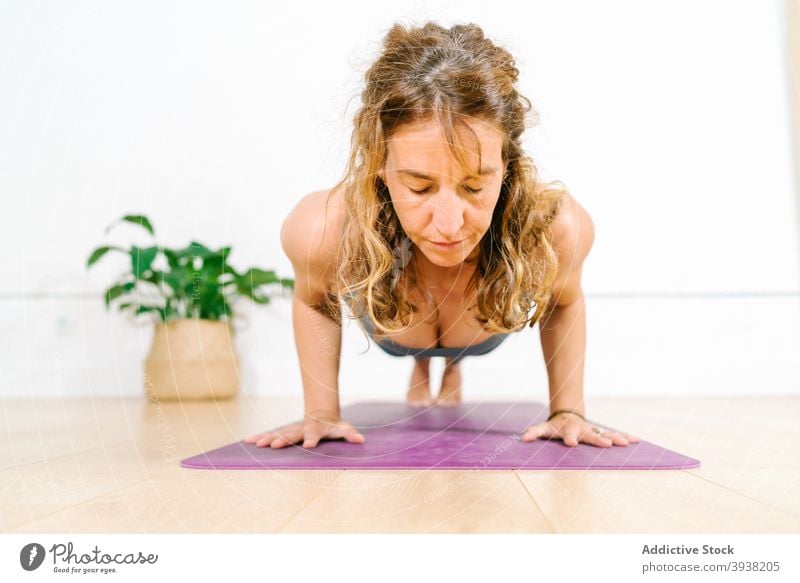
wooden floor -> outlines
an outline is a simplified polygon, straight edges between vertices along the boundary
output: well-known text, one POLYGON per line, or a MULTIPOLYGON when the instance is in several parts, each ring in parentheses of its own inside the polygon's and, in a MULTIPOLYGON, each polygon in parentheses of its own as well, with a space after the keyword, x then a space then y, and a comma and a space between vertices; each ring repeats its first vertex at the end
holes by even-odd
POLYGON ((619 471, 211 471, 180 468, 179 460, 301 417, 300 400, 241 397, 224 403, 152 403, 144 399, 0 400, 0 531, 25 533, 140 532, 471 532, 666 533, 800 533, 800 397, 635 399, 589 399, 589 418, 703 461, 697 470, 619 471))

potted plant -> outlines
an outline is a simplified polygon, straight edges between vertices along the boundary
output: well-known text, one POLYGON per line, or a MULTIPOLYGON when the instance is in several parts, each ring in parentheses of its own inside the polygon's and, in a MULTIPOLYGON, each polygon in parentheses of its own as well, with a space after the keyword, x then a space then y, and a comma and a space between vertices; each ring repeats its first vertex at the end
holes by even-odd
MULTIPOLYGON (((269 286, 277 287, 279 291, 294 289, 294 279, 277 277, 273 271, 253 267, 239 274, 227 261, 231 251, 229 246, 213 251, 199 242, 193 241, 184 249, 170 249, 156 244, 146 247, 132 246, 128 249, 112 245, 101 246, 93 250, 87 261, 88 269, 109 252, 118 252, 130 256, 130 269, 105 291, 104 300, 107 310, 112 306, 136 318, 142 316, 152 318, 156 324, 152 345, 144 364, 146 394, 152 400, 227 398, 237 394, 239 387, 238 358, 233 341, 234 332, 232 303, 241 298, 247 298, 258 304, 270 303, 269 286)), ((146 215, 126 215, 107 227, 105 232, 123 221, 143 227, 154 239, 154 230, 146 215)))

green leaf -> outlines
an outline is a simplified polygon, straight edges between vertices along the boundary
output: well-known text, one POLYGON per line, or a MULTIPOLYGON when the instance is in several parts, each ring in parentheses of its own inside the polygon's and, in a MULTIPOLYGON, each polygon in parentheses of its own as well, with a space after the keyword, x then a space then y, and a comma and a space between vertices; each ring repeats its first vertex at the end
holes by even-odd
POLYGON ((194 241, 192 241, 188 247, 184 250, 184 254, 196 257, 204 258, 210 255, 213 255, 213 252, 201 243, 194 241))
POLYGON ((184 278, 185 273, 180 270, 175 270, 168 272, 164 275, 163 280, 173 291, 174 296, 182 293, 182 289, 186 282, 184 278))
POLYGON ((111 248, 110 246, 101 246, 94 250, 90 256, 87 262, 87 267, 91 267, 94 263, 107 253, 111 248))
POLYGON ((262 285, 270 284, 280 282, 274 271, 270 270, 266 271, 258 268, 251 268, 246 272, 239 276, 239 280, 244 286, 248 286, 252 288, 262 285))
POLYGON ((110 305, 111 301, 125 293, 129 292, 134 289, 136 283, 132 282, 124 282, 126 283, 117 284, 108 289, 105 294, 104 299, 107 309, 110 305))
POLYGON ((140 226, 147 230, 151 235, 154 235, 154 230, 149 220, 146 216, 142 215, 125 215, 120 219, 109 225, 105 230, 106 234, 117 224, 121 222, 129 222, 140 226))
POLYGON ((135 246, 133 246, 130 252, 131 256, 133 273, 135 278, 139 279, 143 279, 143 275, 145 271, 149 270, 158 252, 158 247, 151 247, 142 249, 135 246))
POLYGON ((266 295, 254 294, 250 297, 255 303, 264 305, 270 303, 271 299, 270 297, 266 295))
POLYGON ((114 250, 125 252, 125 250, 115 246, 101 246, 94 250, 90 256, 87 262, 87 268, 90 267, 106 254, 109 251, 113 249, 114 250))
POLYGON ((165 299, 170 297, 170 295, 175 295, 175 290, 170 279, 174 273, 170 272, 166 272, 152 268, 146 272, 148 274, 140 281, 145 281, 154 285, 165 299))
POLYGON ((170 268, 174 269, 178 268, 180 264, 179 262, 180 256, 179 252, 171 249, 165 248, 160 248, 161 252, 164 254, 167 259, 170 268))
POLYGON ((143 313, 153 312, 157 312, 161 320, 165 322, 167 321, 167 314, 165 309, 157 306, 146 306, 140 305, 137 309, 134 315, 137 316, 143 313))

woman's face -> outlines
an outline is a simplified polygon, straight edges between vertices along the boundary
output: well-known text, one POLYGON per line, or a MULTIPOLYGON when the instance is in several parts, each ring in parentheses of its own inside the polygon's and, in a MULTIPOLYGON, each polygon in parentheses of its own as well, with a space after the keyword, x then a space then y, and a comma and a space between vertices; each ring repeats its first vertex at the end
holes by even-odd
MULTIPOLYGON (((503 135, 497 128, 479 119, 466 122, 474 132, 480 144, 482 168, 480 177, 467 178, 452 154, 438 124, 431 122, 408 124, 398 128, 389 141, 386 165, 378 174, 387 186, 396 213, 405 232, 431 263, 448 273, 451 267, 459 268, 464 261, 478 252, 478 244, 490 226, 492 215, 499 196, 506 167, 502 160, 503 135)), ((463 153, 470 166, 476 168, 478 163, 478 151, 468 151, 463 153)), ((464 130, 461 135, 464 145, 474 143, 474 138, 464 130)))

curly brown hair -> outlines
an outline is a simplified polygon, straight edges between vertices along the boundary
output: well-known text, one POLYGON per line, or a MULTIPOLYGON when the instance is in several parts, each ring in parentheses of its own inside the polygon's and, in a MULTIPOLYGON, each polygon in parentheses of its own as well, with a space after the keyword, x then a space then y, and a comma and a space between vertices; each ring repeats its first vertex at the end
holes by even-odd
POLYGON ((477 24, 458 24, 447 29, 431 21, 417 27, 394 24, 384 38, 382 52, 366 71, 360 106, 355 115, 350 152, 344 175, 330 193, 342 189, 345 207, 345 227, 335 266, 336 278, 323 304, 314 307, 340 321, 340 298, 344 293, 350 299, 355 319, 367 314, 381 334, 399 331, 409 325, 412 313, 419 310, 408 297, 417 281, 417 262, 413 259, 402 269, 407 285, 395 285, 395 251, 405 235, 393 208, 387 187, 378 174, 386 160, 388 140, 402 124, 432 120, 440 123, 450 149, 461 167, 471 176, 475 172, 466 165, 456 127, 464 127, 464 117, 490 122, 504 133, 502 156, 508 167, 489 228, 482 238, 475 271, 467 285, 467 294, 476 291, 477 319, 488 332, 505 333, 534 326, 550 306, 558 266, 550 225, 560 206, 566 191, 562 182, 540 183, 535 164, 522 150, 521 139, 529 114, 534 124, 538 117, 529 100, 514 88, 519 74, 511 53, 489 40, 477 24), (529 315, 534 303, 537 311, 529 315))

